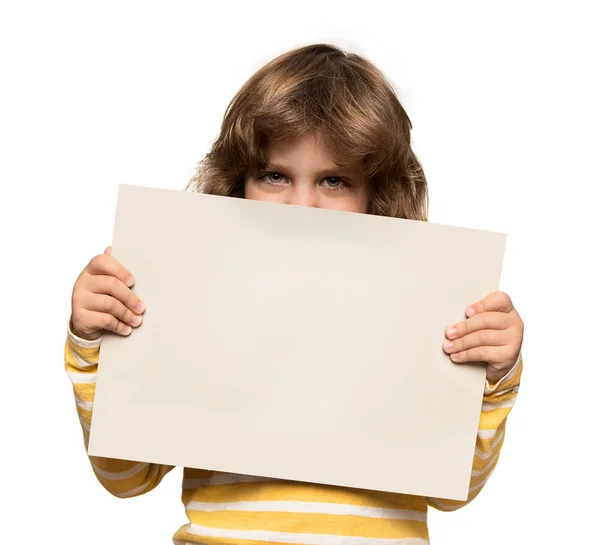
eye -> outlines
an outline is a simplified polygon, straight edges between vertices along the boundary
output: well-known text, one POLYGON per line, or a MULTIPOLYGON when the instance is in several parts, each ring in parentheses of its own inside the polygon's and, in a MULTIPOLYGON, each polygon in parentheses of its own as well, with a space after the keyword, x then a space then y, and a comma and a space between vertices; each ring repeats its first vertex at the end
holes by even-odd
POLYGON ((276 172, 269 172, 264 174, 259 178, 263 181, 273 184, 280 184, 285 180, 284 176, 280 173, 276 172))
POLYGON ((332 177, 328 177, 324 179, 322 183, 327 188, 335 190, 344 188, 348 185, 345 181, 338 177, 334 176, 332 177))

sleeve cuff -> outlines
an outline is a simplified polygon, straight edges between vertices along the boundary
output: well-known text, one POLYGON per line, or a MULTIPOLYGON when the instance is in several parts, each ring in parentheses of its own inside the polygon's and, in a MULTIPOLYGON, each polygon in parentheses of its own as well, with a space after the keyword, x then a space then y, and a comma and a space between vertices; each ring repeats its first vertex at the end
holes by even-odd
POLYGON ((516 362, 511 370, 495 384, 490 384, 486 378, 484 394, 485 395, 501 392, 499 391, 512 388, 518 385, 522 364, 522 352, 520 352, 516 362))
POLYGON ((73 331, 72 321, 70 317, 68 324, 68 337, 70 341, 75 345, 82 348, 98 348, 101 344, 102 340, 102 336, 97 339, 93 340, 87 340, 80 337, 76 335, 73 331))

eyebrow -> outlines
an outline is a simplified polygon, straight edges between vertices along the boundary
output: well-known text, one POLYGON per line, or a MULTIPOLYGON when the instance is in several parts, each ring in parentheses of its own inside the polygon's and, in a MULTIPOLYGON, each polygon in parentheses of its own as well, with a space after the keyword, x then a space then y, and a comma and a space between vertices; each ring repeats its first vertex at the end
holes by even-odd
MULTIPOLYGON (((361 172, 345 166, 332 165, 332 166, 320 170, 316 172, 316 176, 331 176, 335 175, 348 176, 360 176, 361 172)), ((290 168, 278 163, 268 163, 265 168, 265 170, 280 171, 286 171, 290 168)))

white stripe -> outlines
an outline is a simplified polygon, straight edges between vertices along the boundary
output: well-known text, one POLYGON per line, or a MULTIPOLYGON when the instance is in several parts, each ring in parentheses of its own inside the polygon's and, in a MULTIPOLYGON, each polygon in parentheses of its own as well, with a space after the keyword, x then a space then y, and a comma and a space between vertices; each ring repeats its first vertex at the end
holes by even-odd
POLYGON ((420 538, 383 538, 349 537, 336 535, 277 532, 254 530, 237 530, 208 527, 192 524, 188 524, 187 531, 192 534, 207 537, 217 537, 233 539, 311 545, 429 545, 429 540, 420 538))
POLYGON ((100 346, 102 341, 102 335, 99 339, 93 340, 87 340, 79 337, 74 334, 68 324, 67 331, 68 329, 68 336, 71 341, 77 346, 81 348, 96 348, 100 346))
POLYGON ((176 466, 162 465, 160 467, 160 473, 159 477, 162 481, 162 477, 163 478, 176 466))
POLYGON ((184 479, 182 486, 185 489, 196 489, 205 486, 229 484, 233 484, 255 482, 266 482, 276 480, 271 478, 266 477, 250 476, 238 474, 218 474, 210 477, 202 478, 192 478, 184 479))
POLYGON ((113 493, 114 496, 121 498, 128 498, 133 497, 139 495, 147 489, 148 485, 147 483, 136 488, 126 492, 120 493, 113 493))
POLYGON ((84 372, 68 372, 69 378, 73 384, 90 384, 96 382, 96 373, 84 372))
POLYGON ((86 431, 91 432, 90 427, 80 415, 79 418, 81 425, 86 431))
POLYGON ((479 430, 478 433, 478 437, 482 439, 487 439, 491 438, 495 436, 497 432, 497 429, 494 429, 490 430, 479 430))
POLYGON ((498 454, 492 458, 486 465, 482 470, 473 470, 471 474, 472 477, 478 477, 484 474, 489 471, 489 470, 492 466, 497 460, 499 456, 499 454, 498 454))
POLYGON ((440 500, 437 498, 429 498, 430 502, 436 505, 445 511, 453 511, 458 509, 464 506, 467 502, 467 501, 461 503, 457 505, 449 505, 444 503, 440 500))
POLYGON ((76 361, 76 367, 78 367, 82 369, 87 369, 92 367, 97 366, 97 363, 91 363, 87 362, 80 356, 76 353, 72 351, 73 356, 76 361))
POLYGON ((276 501, 245 501, 218 503, 210 503, 191 501, 187 504, 186 509, 193 511, 211 512, 222 511, 278 512, 295 513, 307 513, 333 515, 347 515, 360 517, 403 520, 416 520, 426 522, 426 513, 417 511, 386 508, 368 507, 355 505, 318 502, 276 501))
POLYGON ((513 407, 515 403, 516 397, 499 403, 487 402, 482 402, 482 411, 486 412, 491 411, 497 409, 509 408, 513 407))
POLYGON ((91 462, 94 470, 98 475, 104 478, 111 480, 124 480, 133 476, 148 468, 149 464, 147 463, 139 463, 134 466, 130 469, 119 472, 111 472, 103 470, 97 466, 94 462, 91 462))
POLYGON ((502 390, 494 391, 490 392, 490 393, 493 397, 497 397, 501 396, 510 392, 515 392, 513 393, 517 394, 519 390, 519 385, 516 385, 516 386, 502 390))
POLYGON ((126 492, 120 493, 112 493, 117 497, 124 498, 133 497, 142 494, 148 490, 155 479, 159 469, 157 465, 154 469, 155 476, 154 474, 152 477, 148 476, 146 483, 133 489, 126 492))
POLYGON ((438 498, 428 497, 427 500, 432 504, 437 506, 443 510, 449 510, 452 508, 451 507, 445 504, 440 500, 438 498))
POLYGON ((491 477, 492 473, 490 472, 483 481, 476 485, 472 486, 469 490, 469 494, 471 494, 482 488, 486 483, 489 479, 491 477))
POLYGON ((492 455, 494 450, 498 444, 502 441, 505 432, 504 427, 493 442, 489 451, 485 453, 478 448, 475 449, 475 455, 480 458, 484 460, 488 458, 492 455))
POLYGON ((93 410, 93 402, 91 402, 85 401, 76 396, 75 395, 75 400, 77 405, 86 410, 91 411, 93 410))

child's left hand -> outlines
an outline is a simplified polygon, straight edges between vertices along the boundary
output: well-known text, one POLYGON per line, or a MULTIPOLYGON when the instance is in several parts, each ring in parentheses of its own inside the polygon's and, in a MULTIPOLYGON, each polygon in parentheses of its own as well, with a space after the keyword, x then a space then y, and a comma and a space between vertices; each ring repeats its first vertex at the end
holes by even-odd
POLYGON ((489 383, 495 384, 509 372, 515 364, 519 355, 523 339, 524 325, 510 298, 505 292, 495 291, 466 309, 467 320, 449 326, 446 330, 446 336, 448 340, 443 343, 443 348, 454 362, 485 362, 487 366, 487 379, 489 383))

